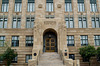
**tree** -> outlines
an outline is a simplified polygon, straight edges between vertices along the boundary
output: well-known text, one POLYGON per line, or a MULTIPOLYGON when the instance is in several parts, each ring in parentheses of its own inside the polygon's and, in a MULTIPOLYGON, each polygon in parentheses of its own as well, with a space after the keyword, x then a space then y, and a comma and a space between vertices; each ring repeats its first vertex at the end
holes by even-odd
POLYGON ((100 61, 100 47, 98 47, 97 50, 97 61, 100 61))
MULTIPOLYGON (((9 47, 6 43, 5 47, 6 45, 6 49, 3 54, 0 55, 0 59, 6 62, 7 66, 9 66, 10 65, 12 60, 17 56, 17 52, 13 51, 15 50, 10 48, 12 47, 9 47)), ((4 46, 3 48, 5 48, 4 46)))
POLYGON ((90 45, 83 47, 79 48, 80 52, 79 50, 79 54, 82 56, 83 60, 84 62, 84 60, 88 60, 89 62, 89 66, 90 66, 90 59, 91 57, 96 55, 96 51, 94 47, 95 46, 91 46, 90 45))

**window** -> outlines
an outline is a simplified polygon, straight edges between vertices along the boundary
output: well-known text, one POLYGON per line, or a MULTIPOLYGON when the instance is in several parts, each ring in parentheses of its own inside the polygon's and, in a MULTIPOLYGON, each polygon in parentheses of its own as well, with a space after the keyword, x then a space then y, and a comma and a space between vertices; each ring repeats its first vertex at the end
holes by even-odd
POLYGON ((34 0, 28 0, 28 12, 32 12, 36 10, 34 10, 35 8, 35 4, 34 0))
POLYGON ((53 11, 53 0, 46 0, 46 11, 51 12, 53 11))
POLYGON ((9 0, 2 0, 2 12, 8 12, 9 0))
POLYGON ((72 4, 71 0, 65 0, 65 11, 67 12, 71 12, 72 10, 72 4))
POLYGON ((28 63, 28 60, 31 59, 32 59, 32 55, 30 54, 31 55, 26 55, 26 63, 28 63))
POLYGON ((97 12, 97 7, 96 0, 90 0, 90 6, 91 12, 97 12))
POLYGON ((14 18, 13 19, 13 23, 12 28, 21 28, 21 18, 20 17, 16 18, 18 17, 14 18))
POLYGON ((33 37, 31 36, 26 36, 26 46, 33 46, 33 37))
POLYGON ((12 47, 20 46, 19 45, 19 37, 17 36, 12 36, 12 47))
POLYGON ((79 28, 87 28, 87 22, 86 17, 81 18, 83 17, 79 17, 79 28))
POLYGON ((69 54, 69 59, 71 59, 75 60, 75 58, 74 54, 69 54))
POLYGON ((12 63, 17 63, 17 55, 12 61, 12 63))
POLYGON ((78 12, 82 12, 85 11, 84 4, 84 0, 78 0, 78 12))
POLYGON ((81 46, 87 46, 88 44, 88 36, 81 36, 81 46))
POLYGON ((74 36, 67 36, 67 46, 74 46, 74 36))
POLYGON ((22 0, 15 0, 15 12, 21 12, 22 4, 22 0))
MULTIPOLYGON (((0 59, 0 63, 4 62, 2 61, 4 60, 0 59)), ((0 56, 1 59, 3 57, 1 56, 0 56)))
POLYGON ((7 23, 8 19, 6 18, 0 18, 0 28, 7 28, 7 23))
POLYGON ((29 17, 31 18, 27 17, 26 20, 26 28, 33 28, 34 26, 34 17, 29 17))
POLYGON ((100 35, 95 35, 94 38, 95 42, 95 46, 100 46, 100 35))
POLYGON ((0 36, 0 47, 3 47, 5 42, 5 36, 0 36))
POLYGON ((74 28, 74 22, 73 17, 67 18, 69 17, 65 18, 66 22, 66 27, 69 28, 74 28))
POLYGON ((99 17, 94 18, 96 17, 92 17, 92 27, 95 28, 100 28, 100 22, 99 17))

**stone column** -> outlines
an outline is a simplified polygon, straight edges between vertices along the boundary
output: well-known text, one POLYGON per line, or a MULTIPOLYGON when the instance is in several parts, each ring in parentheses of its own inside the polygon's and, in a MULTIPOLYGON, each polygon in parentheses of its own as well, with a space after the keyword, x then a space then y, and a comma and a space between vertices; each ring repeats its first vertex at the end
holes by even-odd
POLYGON ((72 0, 72 5, 74 17, 74 27, 77 28, 78 28, 78 15, 77 11, 78 13, 77 1, 78 0, 72 0))
POLYGON ((76 48, 77 47, 81 47, 81 44, 80 35, 75 35, 74 38, 76 48))
POLYGON ((94 35, 90 35, 92 34, 88 35, 88 44, 93 45, 91 46, 95 46, 94 35))
POLYGON ((22 12, 21 23, 21 27, 23 30, 26 26, 26 18, 27 6, 27 0, 22 0, 22 12))
POLYGON ((8 35, 4 37, 6 37, 5 43, 6 42, 8 46, 11 46, 12 44, 12 36, 8 35))
POLYGON ((19 47, 25 47, 26 46, 25 43, 25 36, 21 35, 20 37, 19 35, 19 47))
POLYGON ((100 0, 97 0, 97 6, 99 14, 100 14, 100 0))
POLYGON ((2 0, 0 0, 0 11, 1 13, 2 4, 2 0))
POLYGON ((87 24, 88 28, 92 28, 91 16, 90 11, 90 0, 84 0, 85 2, 86 13, 87 19, 87 24))
POLYGON ((14 0, 9 0, 9 6, 8 19, 8 28, 12 28, 12 20, 13 16, 14 4, 14 0))

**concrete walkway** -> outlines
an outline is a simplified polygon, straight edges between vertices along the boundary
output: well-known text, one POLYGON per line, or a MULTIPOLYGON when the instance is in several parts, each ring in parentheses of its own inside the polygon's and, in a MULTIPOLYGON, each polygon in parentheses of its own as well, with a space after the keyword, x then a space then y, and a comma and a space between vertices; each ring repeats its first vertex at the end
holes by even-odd
POLYGON ((48 53, 43 53, 40 57, 38 65, 39 66, 66 66, 64 65, 63 65, 63 61, 61 60, 60 55, 54 52, 49 53, 47 52, 48 53))

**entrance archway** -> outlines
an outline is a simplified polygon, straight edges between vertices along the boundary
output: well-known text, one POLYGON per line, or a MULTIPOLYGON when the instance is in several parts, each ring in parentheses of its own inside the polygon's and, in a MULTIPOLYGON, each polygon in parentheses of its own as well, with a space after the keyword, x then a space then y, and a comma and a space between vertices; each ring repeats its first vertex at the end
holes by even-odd
POLYGON ((43 36, 43 52, 57 52, 57 32, 53 29, 48 29, 44 31, 43 36))

